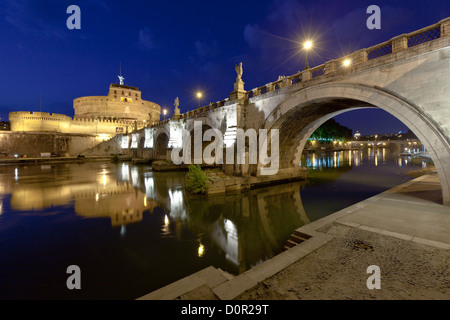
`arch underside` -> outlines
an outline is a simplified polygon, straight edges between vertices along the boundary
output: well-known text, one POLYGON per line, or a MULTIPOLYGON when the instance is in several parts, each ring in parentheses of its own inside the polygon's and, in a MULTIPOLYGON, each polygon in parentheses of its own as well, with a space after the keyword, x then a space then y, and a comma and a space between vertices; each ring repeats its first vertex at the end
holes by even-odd
POLYGON ((169 140, 169 136, 166 131, 162 131, 156 136, 155 143, 155 153, 157 157, 164 157, 165 160, 166 152, 166 151, 168 147, 169 140))
POLYGON ((450 146, 449 139, 436 122, 425 115, 417 106, 396 95, 379 88, 371 87, 357 84, 341 83, 331 83, 303 89, 293 94, 275 108, 262 125, 263 129, 279 129, 279 136, 280 170, 298 167, 301 159, 301 155, 308 139, 319 126, 328 120, 344 112, 364 108, 379 108, 389 113, 404 123, 417 136, 427 149, 435 165, 441 182, 444 204, 450 205, 450 146))

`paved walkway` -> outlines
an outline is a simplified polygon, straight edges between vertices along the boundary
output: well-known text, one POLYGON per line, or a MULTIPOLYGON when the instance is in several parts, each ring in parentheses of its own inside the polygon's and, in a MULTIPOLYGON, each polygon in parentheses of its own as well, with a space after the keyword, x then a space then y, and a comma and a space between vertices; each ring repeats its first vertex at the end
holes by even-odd
POLYGON ((191 300, 214 299, 228 300, 235 299, 251 300, 296 299, 450 299, 450 207, 441 205, 442 199, 440 184, 436 173, 420 177, 302 227, 297 230, 312 237, 304 242, 282 253, 254 268, 234 277, 218 269, 211 267, 140 298, 141 299, 187 299, 191 300), (366 283, 369 275, 366 268, 371 265, 379 266, 381 273, 381 289, 368 290, 366 283))

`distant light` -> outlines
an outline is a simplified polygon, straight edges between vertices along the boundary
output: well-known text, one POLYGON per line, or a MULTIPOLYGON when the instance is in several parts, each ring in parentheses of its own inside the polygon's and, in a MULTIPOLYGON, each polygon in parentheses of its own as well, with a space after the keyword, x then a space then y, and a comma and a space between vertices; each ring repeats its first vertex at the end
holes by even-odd
POLYGON ((145 195, 144 200, 144 207, 147 207, 147 198, 145 195))
POLYGON ((15 154, 14 157, 17 158, 20 156, 17 154, 15 154))
POLYGON ((197 97, 200 98, 202 97, 202 93, 201 92, 197 92, 197 97))
POLYGON ((163 114, 166 115, 167 114, 167 110, 165 109, 163 109, 163 114))

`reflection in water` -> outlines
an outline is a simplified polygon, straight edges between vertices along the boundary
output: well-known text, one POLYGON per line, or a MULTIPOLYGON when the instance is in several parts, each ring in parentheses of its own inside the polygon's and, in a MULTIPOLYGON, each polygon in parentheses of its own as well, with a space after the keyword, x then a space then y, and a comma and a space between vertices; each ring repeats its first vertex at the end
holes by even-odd
MULTIPOLYGON (((185 172, 151 172, 150 167, 143 165, 104 163, 66 164, 43 166, 0 167, 0 238, 9 240, 3 243, 8 248, 0 253, 0 264, 5 267, 0 273, 0 287, 3 279, 10 279, 9 283, 24 281, 15 270, 16 265, 29 265, 29 256, 44 253, 47 258, 37 270, 35 285, 54 281, 47 278, 47 269, 57 268, 63 270, 70 264, 77 263, 88 266, 91 274, 109 274, 103 281, 94 278, 87 287, 99 289, 85 290, 82 297, 117 298, 135 298, 211 265, 235 274, 243 272, 278 254, 294 229, 403 181, 386 179, 377 171, 366 189, 360 185, 368 185, 368 179, 355 180, 351 173, 363 170, 370 175, 371 168, 392 165, 405 168, 408 160, 389 153, 384 148, 380 150, 310 153, 301 162, 314 171, 307 182, 298 182, 257 189, 242 194, 215 196, 207 199, 187 196, 183 188, 185 172), (26 232, 16 233, 17 225, 26 228, 26 232), (70 259, 63 260, 67 253, 71 252, 70 259), (327 202, 323 203, 323 194, 327 194, 327 202), (120 280, 126 276, 128 281, 120 280)), ((58 291, 59 283, 48 286, 47 295, 60 297, 70 293, 58 291)), ((24 297, 30 297, 31 290, 19 289, 28 287, 24 285, 13 287, 24 297)))
POLYGON ((364 161, 368 161, 370 165, 378 166, 379 165, 391 165, 394 158, 396 160, 398 167, 401 167, 408 164, 409 157, 400 156, 398 153, 390 151, 386 147, 372 149, 370 146, 367 150, 357 150, 335 151, 326 152, 324 151, 319 151, 307 153, 303 155, 301 165, 309 169, 316 169, 320 170, 330 168, 352 167, 353 166, 358 167, 362 165, 364 161))
POLYGON ((205 252, 205 248, 203 244, 199 243, 198 252, 198 257, 202 257, 203 256, 205 252))

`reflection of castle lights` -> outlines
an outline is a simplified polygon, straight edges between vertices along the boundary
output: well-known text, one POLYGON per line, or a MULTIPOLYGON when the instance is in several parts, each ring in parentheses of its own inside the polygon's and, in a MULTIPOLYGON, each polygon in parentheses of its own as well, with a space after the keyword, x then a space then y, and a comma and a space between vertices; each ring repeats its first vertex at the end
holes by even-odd
POLYGON ((18 180, 19 177, 18 172, 18 168, 15 168, 15 172, 14 170, 15 174, 15 180, 18 180))
POLYGON ((147 198, 145 195, 144 200, 144 207, 147 207, 147 198))
POLYGON ((99 195, 100 194, 96 193, 95 200, 97 203, 99 200, 99 195))
POLYGON ((200 243, 198 249, 198 257, 202 257, 204 255, 205 249, 204 245, 200 243))
POLYGON ((0 215, 2 214, 3 208, 3 204, 1 200, 0 202, 0 215))
POLYGON ((401 167, 402 167, 402 159, 400 156, 398 159, 398 166, 401 167))
POLYGON ((169 219, 167 215, 165 215, 164 224, 166 226, 170 225, 169 224, 169 219))
POLYGON ((126 229, 125 225, 121 225, 121 229, 120 234, 122 238, 124 237, 126 233, 126 229))

